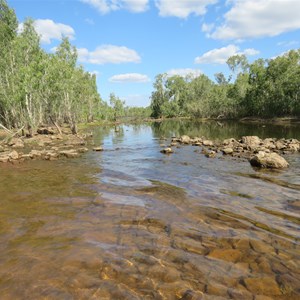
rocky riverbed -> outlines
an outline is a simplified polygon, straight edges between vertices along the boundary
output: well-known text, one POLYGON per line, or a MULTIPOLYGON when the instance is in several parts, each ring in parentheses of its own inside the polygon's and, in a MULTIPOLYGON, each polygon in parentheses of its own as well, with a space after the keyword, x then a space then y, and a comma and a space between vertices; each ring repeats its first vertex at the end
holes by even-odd
POLYGON ((79 157, 84 153, 89 151, 88 145, 93 151, 101 151, 103 150, 101 146, 95 146, 91 141, 92 134, 85 134, 73 135, 66 127, 62 133, 58 133, 53 127, 42 127, 37 130, 37 133, 30 137, 16 137, 8 138, 0 143, 0 163, 12 163, 14 164, 37 159, 48 160, 57 160, 63 158, 75 158, 79 157))
MULTIPOLYGON (((270 138, 262 139, 257 136, 244 136, 237 140, 233 138, 226 139, 222 141, 215 141, 201 137, 191 137, 183 134, 181 137, 173 137, 167 146, 164 144, 160 144, 163 148, 162 153, 167 154, 174 153, 174 147, 177 148, 183 145, 191 145, 201 147, 201 151, 207 158, 213 158, 223 156, 229 156, 240 159, 247 159, 253 167, 271 168, 278 169, 290 166, 283 156, 288 153, 300 152, 300 142, 296 139, 289 139, 281 138, 283 139, 270 138)), ((162 140, 166 140, 163 137, 162 140)))

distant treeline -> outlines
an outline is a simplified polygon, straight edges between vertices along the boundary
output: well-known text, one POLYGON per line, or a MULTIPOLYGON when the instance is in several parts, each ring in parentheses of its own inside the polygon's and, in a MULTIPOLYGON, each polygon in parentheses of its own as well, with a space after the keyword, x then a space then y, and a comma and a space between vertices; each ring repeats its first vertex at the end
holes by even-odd
POLYGON ((190 75, 185 77, 177 76, 170 77, 166 74, 161 74, 157 75, 154 85, 154 90, 151 97, 151 104, 152 118, 167 117, 189 116, 209 118, 237 118, 250 116, 266 118, 272 117, 291 116, 300 116, 300 49, 296 50, 292 50, 285 54, 269 60, 259 59, 250 64, 244 55, 236 55, 229 58, 227 64, 231 71, 231 75, 227 79, 222 72, 215 74, 215 82, 211 80, 205 75, 201 75, 197 77, 190 75), (234 77, 235 81, 231 82, 234 77))

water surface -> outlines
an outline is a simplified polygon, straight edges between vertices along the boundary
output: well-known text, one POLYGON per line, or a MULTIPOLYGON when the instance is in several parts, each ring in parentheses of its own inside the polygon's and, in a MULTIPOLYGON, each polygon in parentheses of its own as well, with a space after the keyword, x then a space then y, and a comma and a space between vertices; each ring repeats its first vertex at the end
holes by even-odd
POLYGON ((0 164, 0 299, 259 299, 259 295, 267 296, 271 299, 300 299, 300 215, 300 154, 286 155, 291 168, 281 171, 258 171, 253 169, 247 161, 220 157, 208 159, 201 153, 201 147, 185 146, 176 149, 172 155, 160 154, 162 144, 168 145, 171 137, 185 134, 222 140, 231 137, 238 138, 243 135, 258 135, 263 138, 274 137, 300 138, 300 126, 249 125, 238 123, 198 123, 190 121, 174 121, 152 124, 120 126, 116 133, 115 128, 93 128, 95 145, 103 144, 105 151, 87 153, 79 159, 54 161, 34 161, 17 165, 0 164))

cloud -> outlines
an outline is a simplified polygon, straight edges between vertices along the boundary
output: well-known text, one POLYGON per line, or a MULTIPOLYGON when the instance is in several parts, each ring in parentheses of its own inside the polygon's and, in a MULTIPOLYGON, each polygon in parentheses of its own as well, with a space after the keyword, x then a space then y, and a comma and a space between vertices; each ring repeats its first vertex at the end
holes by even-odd
POLYGON ((106 14, 112 11, 120 10, 122 9, 130 11, 134 13, 140 13, 146 11, 148 8, 148 0, 79 0, 82 2, 88 4, 93 7, 97 9, 101 14, 106 14))
POLYGON ((201 28, 203 32, 208 33, 212 32, 213 28, 214 28, 215 24, 211 23, 212 24, 203 23, 201 28))
POLYGON ((202 73, 202 71, 198 69, 184 68, 182 69, 172 69, 166 72, 169 77, 177 75, 182 77, 186 77, 186 76, 190 75, 195 78, 201 75, 202 73))
POLYGON ((250 38, 267 37, 275 36, 285 32, 296 30, 300 28, 300 20, 299 16, 300 6, 300 1, 294 0, 234 0, 230 1, 232 5, 229 11, 224 16, 224 21, 222 25, 218 26, 210 36, 215 39, 228 40, 234 40, 250 38))
POLYGON ((195 62, 197 64, 225 64, 228 58, 234 55, 240 55, 244 54, 247 56, 256 55, 260 52, 256 50, 251 48, 245 49, 244 51, 240 51, 239 52, 240 48, 232 44, 225 47, 214 49, 207 52, 202 55, 203 56, 196 57, 195 62))
POLYGON ((85 18, 85 20, 84 20, 87 24, 92 25, 96 24, 95 23, 94 20, 89 18, 85 18))
POLYGON ((81 62, 85 62, 93 64, 97 64, 100 65, 110 63, 114 64, 127 63, 140 63, 141 59, 137 52, 124 46, 107 45, 103 45, 98 47, 93 51, 89 51, 89 50, 85 48, 81 48, 77 49, 78 55, 78 60, 81 62))
MULTIPOLYGON (((41 42, 46 44, 50 44, 54 38, 56 40, 61 40, 64 36, 69 38, 70 40, 74 39, 75 33, 74 29, 71 26, 60 23, 56 23, 52 20, 48 19, 36 19, 33 24, 36 31, 39 34, 41 38, 41 42)), ((23 23, 20 23, 18 28, 19 32, 23 30, 23 23)))
POLYGON ((299 45, 300 42, 295 40, 291 40, 293 41, 285 41, 279 42, 278 41, 277 46, 284 47, 294 47, 298 45, 299 45))
POLYGON ((156 0, 155 3, 156 6, 159 10, 159 15, 165 17, 174 16, 180 18, 186 18, 191 14, 200 15, 204 15, 206 12, 206 6, 211 5, 209 4, 214 4, 218 1, 216 0, 187 0, 183 1, 167 0, 156 0))
POLYGON ((145 83, 150 81, 150 79, 147 75, 136 73, 127 73, 125 74, 121 74, 115 75, 109 78, 109 81, 115 83, 145 83))

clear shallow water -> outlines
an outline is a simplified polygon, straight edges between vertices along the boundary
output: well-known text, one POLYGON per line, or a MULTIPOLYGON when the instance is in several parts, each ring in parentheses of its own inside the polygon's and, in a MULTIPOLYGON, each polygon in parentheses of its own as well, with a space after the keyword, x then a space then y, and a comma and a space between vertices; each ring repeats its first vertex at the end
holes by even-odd
POLYGON ((296 126, 286 127, 238 124, 194 123, 189 121, 169 122, 135 126, 120 126, 118 133, 112 128, 94 128, 94 145, 103 144, 104 152, 89 152, 79 159, 48 162, 36 161, 19 165, 0 165, 0 299, 259 299, 258 295, 264 295, 274 299, 299 299, 300 295, 300 170, 300 154, 285 156, 291 165, 288 170, 274 172, 266 171, 255 171, 248 162, 219 157, 212 159, 205 158, 199 147, 187 146, 176 148, 174 154, 167 156, 160 153, 161 144, 168 144, 172 136, 186 134, 218 139, 254 134, 263 137, 289 137, 300 138, 300 128, 296 126))

